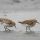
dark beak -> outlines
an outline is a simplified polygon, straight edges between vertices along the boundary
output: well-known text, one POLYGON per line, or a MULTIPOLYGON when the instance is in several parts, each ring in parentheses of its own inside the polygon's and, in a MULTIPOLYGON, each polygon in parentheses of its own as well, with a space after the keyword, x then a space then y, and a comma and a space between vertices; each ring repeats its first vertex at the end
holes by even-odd
POLYGON ((36 23, 40 24, 39 22, 36 23))

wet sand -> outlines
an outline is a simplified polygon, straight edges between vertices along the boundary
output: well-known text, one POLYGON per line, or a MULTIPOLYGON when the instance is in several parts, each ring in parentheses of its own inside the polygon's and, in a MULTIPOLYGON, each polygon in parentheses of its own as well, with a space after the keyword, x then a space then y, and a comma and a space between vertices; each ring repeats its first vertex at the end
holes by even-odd
POLYGON ((9 31, 11 32, 0 31, 0 40, 40 40, 40 32, 36 33, 38 32, 21 32, 9 31))

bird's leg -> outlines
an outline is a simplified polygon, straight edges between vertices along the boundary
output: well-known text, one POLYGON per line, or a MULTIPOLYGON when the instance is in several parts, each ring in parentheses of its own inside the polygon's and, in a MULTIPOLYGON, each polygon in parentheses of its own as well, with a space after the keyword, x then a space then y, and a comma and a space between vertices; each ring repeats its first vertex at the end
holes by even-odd
POLYGON ((9 28, 8 31, 11 31, 9 28))
POLYGON ((7 28, 6 30, 8 31, 12 31, 11 30, 7 28))
POLYGON ((4 25, 5 31, 12 31, 9 29, 5 26, 4 25))
POLYGON ((4 27, 5 31, 7 31, 7 27, 5 25, 4 27))
POLYGON ((27 25, 26 27, 26 33, 27 31, 27 25))
POLYGON ((16 29, 16 26, 15 27, 16 29))
POLYGON ((30 32, 31 30, 29 25, 29 27, 30 32))

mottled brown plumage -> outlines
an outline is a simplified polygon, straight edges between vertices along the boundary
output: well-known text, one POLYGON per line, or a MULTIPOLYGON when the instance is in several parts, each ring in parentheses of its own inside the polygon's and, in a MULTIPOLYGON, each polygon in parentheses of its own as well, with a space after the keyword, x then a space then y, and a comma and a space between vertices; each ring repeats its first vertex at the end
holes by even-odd
POLYGON ((16 23, 13 21, 9 19, 5 18, 0 18, 0 23, 5 24, 7 25, 4 25, 5 31, 8 29, 9 30, 7 27, 11 27, 15 26, 16 28, 16 23))
MULTIPOLYGON (((35 19, 29 19, 31 20, 26 20, 18 23, 25 24, 27 24, 30 30, 30 27, 33 27, 37 24, 35 23, 40 23, 35 19)), ((27 26, 26 29, 27 31, 27 26)))

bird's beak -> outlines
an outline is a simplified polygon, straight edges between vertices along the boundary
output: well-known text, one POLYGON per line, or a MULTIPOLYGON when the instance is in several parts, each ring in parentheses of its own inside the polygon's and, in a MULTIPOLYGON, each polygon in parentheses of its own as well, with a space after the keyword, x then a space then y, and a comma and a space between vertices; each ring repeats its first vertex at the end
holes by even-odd
POLYGON ((39 22, 36 23, 40 24, 39 22))

